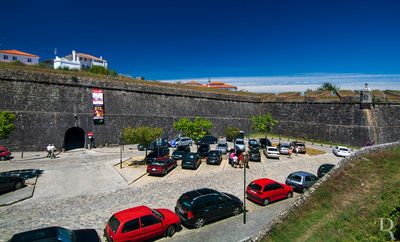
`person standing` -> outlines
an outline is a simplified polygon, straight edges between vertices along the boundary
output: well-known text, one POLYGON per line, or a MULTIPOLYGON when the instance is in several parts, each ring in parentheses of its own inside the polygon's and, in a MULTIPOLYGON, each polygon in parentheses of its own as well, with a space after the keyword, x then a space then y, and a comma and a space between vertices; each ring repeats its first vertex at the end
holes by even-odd
POLYGON ((48 144, 47 149, 47 153, 48 151, 47 157, 51 157, 51 144, 48 144))

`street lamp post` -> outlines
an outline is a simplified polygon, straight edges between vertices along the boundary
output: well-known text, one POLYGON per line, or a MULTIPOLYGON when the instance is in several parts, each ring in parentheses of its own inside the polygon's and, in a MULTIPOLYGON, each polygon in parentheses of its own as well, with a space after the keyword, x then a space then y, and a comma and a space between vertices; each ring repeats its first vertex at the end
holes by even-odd
POLYGON ((23 158, 24 152, 24 125, 23 121, 22 114, 20 114, 21 130, 21 159, 23 158))
POLYGON ((122 131, 121 129, 120 136, 119 142, 120 140, 119 144, 120 143, 119 147, 120 145, 120 169, 122 169, 122 148, 121 144, 123 143, 122 140, 122 131))
MULTIPOLYGON (((243 190, 243 197, 244 195, 243 200, 243 224, 246 224, 246 172, 247 166, 248 165, 244 164, 244 169, 243 167, 244 173, 243 190)), ((247 159, 247 158, 248 157, 244 158, 247 159)))

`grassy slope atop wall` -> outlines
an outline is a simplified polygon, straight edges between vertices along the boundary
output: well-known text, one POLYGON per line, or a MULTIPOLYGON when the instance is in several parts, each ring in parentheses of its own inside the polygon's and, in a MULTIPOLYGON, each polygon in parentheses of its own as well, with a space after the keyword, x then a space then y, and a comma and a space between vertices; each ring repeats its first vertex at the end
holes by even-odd
MULTIPOLYGON (((276 226, 269 238, 263 240, 268 241, 385 241, 390 240, 389 233, 380 231, 380 218, 389 217, 397 224, 397 231, 396 238, 400 240, 400 147, 389 149, 369 154, 351 162, 342 170, 333 175, 313 193, 303 206, 294 213, 289 214, 288 218, 282 223, 276 226)), ((390 226, 388 222, 383 228, 387 228, 390 226)))

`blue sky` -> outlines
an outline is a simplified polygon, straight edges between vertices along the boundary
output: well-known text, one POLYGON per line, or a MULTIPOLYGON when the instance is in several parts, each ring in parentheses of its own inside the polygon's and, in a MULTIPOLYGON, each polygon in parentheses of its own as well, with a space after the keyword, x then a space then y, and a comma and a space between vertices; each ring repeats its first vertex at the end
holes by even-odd
POLYGON ((67 55, 73 50, 107 58, 111 67, 120 73, 159 80, 206 80, 209 76, 213 80, 225 80, 247 90, 261 91, 276 91, 279 84, 289 89, 303 90, 328 80, 344 87, 350 83, 356 87, 367 79, 372 85, 382 89, 384 82, 392 89, 400 89, 400 1, 393 0, 371 1, 367 0, 351 1, 312 1, 290 0, 271 1, 207 0, 189 1, 185 0, 99 1, 29 1, 2 1, 1 8, 8 10, 0 13, 0 49, 16 49, 40 55, 42 59, 54 58, 54 48, 58 49, 58 55, 67 55), (269 85, 277 88, 270 90, 269 85))

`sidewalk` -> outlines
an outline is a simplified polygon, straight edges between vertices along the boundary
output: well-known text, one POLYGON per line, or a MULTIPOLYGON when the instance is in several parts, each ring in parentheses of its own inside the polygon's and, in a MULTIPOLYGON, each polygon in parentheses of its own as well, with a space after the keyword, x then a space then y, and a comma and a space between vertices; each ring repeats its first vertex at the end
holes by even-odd
POLYGON ((196 241, 201 242, 205 241, 210 242, 222 242, 243 241, 249 239, 253 236, 257 235, 262 229, 264 225, 270 222, 294 202, 297 198, 292 198, 273 203, 263 208, 247 214, 246 218, 247 218, 246 224, 243 224, 243 213, 237 216, 233 217, 209 224, 207 224, 203 227, 199 229, 191 229, 178 232, 172 237, 167 239, 172 241, 181 242, 189 241, 196 242, 196 241))

